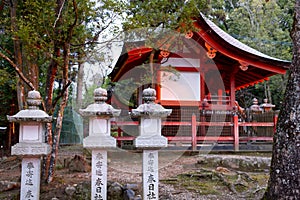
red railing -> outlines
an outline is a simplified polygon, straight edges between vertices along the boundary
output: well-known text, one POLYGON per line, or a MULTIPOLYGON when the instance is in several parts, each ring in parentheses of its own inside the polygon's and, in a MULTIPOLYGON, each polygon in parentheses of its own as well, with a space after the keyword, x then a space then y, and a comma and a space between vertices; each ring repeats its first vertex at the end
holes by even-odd
MULTIPOLYGON (((239 127, 274 127, 274 134, 276 130, 276 125, 278 117, 277 114, 275 114, 272 122, 239 122, 238 115, 234 115, 232 122, 197 122, 196 115, 192 115, 190 122, 174 122, 166 121, 162 122, 162 126, 191 126, 191 136, 166 136, 169 142, 173 141, 190 142, 191 144, 192 150, 196 150, 197 148, 198 141, 211 141, 215 142, 222 141, 233 142, 234 150, 239 151, 240 142, 253 141, 259 140, 260 141, 273 141, 273 136, 242 136, 241 138, 239 131, 239 127), (230 136, 197 136, 197 127, 206 127, 208 126, 219 126, 224 127, 228 126, 233 128, 232 135, 230 136)), ((138 126, 140 122, 134 121, 116 121, 111 123, 118 126, 118 127, 122 126, 138 126)), ((122 129, 118 128, 118 136, 116 137, 117 141, 130 141, 136 138, 133 136, 122 136, 122 129)))

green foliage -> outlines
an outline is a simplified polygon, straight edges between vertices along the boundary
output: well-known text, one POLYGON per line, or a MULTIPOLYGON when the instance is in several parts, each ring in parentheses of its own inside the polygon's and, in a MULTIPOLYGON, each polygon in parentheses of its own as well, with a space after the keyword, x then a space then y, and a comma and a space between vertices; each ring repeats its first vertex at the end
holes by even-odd
POLYGON ((83 100, 82 107, 85 108, 89 105, 93 103, 94 103, 94 90, 99 87, 97 85, 93 85, 88 88, 87 89, 85 92, 83 100))
POLYGON ((6 124, 7 122, 6 115, 10 113, 11 107, 12 104, 16 104, 16 97, 15 93, 16 85, 14 76, 15 76, 13 72, 5 67, 1 66, 0 73, 1 74, 0 79, 0 126, 6 126, 5 122, 6 124))
MULTIPOLYGON (((64 42, 70 43, 71 58, 70 63, 70 68, 80 62, 84 62, 86 58, 95 48, 99 35, 103 33, 107 27, 114 27, 115 32, 117 30, 116 26, 111 26, 116 16, 111 14, 108 10, 109 6, 104 4, 97 3, 93 1, 86 0, 66 1, 61 1, 62 5, 57 8, 57 1, 28 0, 22 1, 16 0, 15 2, 16 7, 11 6, 14 4, 5 4, 0 13, 0 51, 6 55, 14 61, 13 58, 16 53, 13 44, 14 39, 20 41, 21 45, 20 53, 23 60, 23 66, 19 66, 23 73, 27 76, 30 65, 35 63, 39 68, 39 84, 42 89, 40 90, 43 96, 45 96, 46 81, 46 77, 49 76, 48 71, 51 61, 58 63, 59 67, 59 71, 54 81, 60 81, 62 78, 61 66, 64 65, 62 57, 56 57, 53 47, 56 46, 61 49, 61 56, 64 42), (12 17, 11 13, 15 11, 17 17, 12 17), (56 10, 60 10, 60 16, 56 15, 56 10), (73 32, 69 29, 74 26, 73 32), (79 53, 81 57, 78 57, 79 53)), ((10 66, 6 62, 5 66, 10 66)), ((70 73, 70 78, 74 75, 70 73)))
MULTIPOLYGON (((180 1, 157 0, 147 1, 104 0, 99 3, 87 0, 77 0, 77 19, 71 39, 71 58, 70 65, 75 65, 79 62, 84 62, 89 55, 94 54, 99 63, 107 58, 101 54, 95 54, 95 41, 107 28, 110 35, 117 35, 121 29, 114 22, 123 21, 123 30, 129 30, 139 28, 155 27, 168 28, 174 30, 179 28, 183 32, 191 29, 192 25, 191 17, 198 16, 200 11, 213 20, 221 27, 238 39, 247 44, 269 55, 284 59, 291 59, 291 45, 289 35, 292 20, 294 0, 261 1, 257 0, 226 0, 212 1, 202 0, 180 1)), ((17 37, 22 43, 22 50, 23 58, 38 65, 40 76, 40 86, 45 89, 47 71, 50 61, 53 57, 53 43, 62 43, 68 39, 70 26, 75 22, 75 14, 72 1, 65 1, 61 11, 61 20, 55 14, 56 5, 56 1, 28 0, 18 2, 16 10, 17 15, 14 26, 18 29, 13 29, 9 6, 5 6, 0 15, 0 27, 1 51, 12 57, 13 48, 12 41, 17 37)), ((285 88, 281 83, 281 75, 268 81, 271 90, 273 103, 279 105, 283 91, 275 92, 275 88, 285 88)), ((263 85, 254 87, 252 93, 263 98, 265 92, 259 92, 265 87, 263 85)), ((9 77, 8 84, 13 87, 14 77, 9 77)), ((56 61, 62 66, 62 59, 57 57, 56 61)), ((61 72, 59 72, 55 80, 61 79, 61 72)), ((0 81, 6 82, 4 78, 0 81)))
MULTIPOLYGON (((282 0, 277 1, 243 0, 232 0, 228 1, 223 0, 219 1, 212 1, 210 6, 212 8, 210 12, 211 19, 227 32, 242 42, 270 56, 286 60, 291 60, 292 56, 292 45, 289 33, 291 29, 294 11, 294 0, 290 0, 286 1, 282 0)), ((264 98, 268 98, 270 102, 276 105, 276 109, 279 109, 282 101, 286 83, 287 81, 287 76, 277 75, 270 78, 270 80, 237 92, 237 99, 242 107, 249 107, 252 103, 253 97, 258 98, 260 103, 264 98)))
POLYGON ((137 89, 140 85, 141 86, 139 82, 137 82, 132 79, 124 79, 126 80, 117 81, 119 82, 115 83, 114 95, 122 104, 127 105, 129 106, 127 107, 135 107, 139 106, 137 104, 137 92, 136 87, 137 89))
POLYGON ((184 24, 184 28, 181 28, 183 32, 185 30, 189 30, 193 27, 192 24, 192 17, 199 15, 200 10, 203 10, 207 8, 207 0, 195 0, 187 1, 177 0, 173 1, 165 0, 154 0, 150 1, 131 1, 127 4, 125 4, 127 20, 124 23, 124 29, 126 30, 138 28, 156 27, 167 28, 174 30, 180 27, 184 24))
MULTIPOLYGON (((131 1, 123 7, 127 8, 126 14, 127 18, 124 24, 124 29, 127 30, 136 28, 155 27, 169 28, 173 30, 179 27, 179 24, 185 24, 184 31, 189 30, 191 25, 191 17, 198 16, 200 11, 213 20, 217 24, 227 32, 242 42, 266 54, 280 59, 291 60, 292 45, 289 34, 292 23, 294 0, 284 1, 278 1, 242 0, 221 0, 217 1, 209 1, 208 5, 206 1, 150 1, 131 1)), ((271 103, 275 104, 279 110, 285 88, 286 76, 278 75, 271 77, 269 81, 237 92, 237 99, 246 107, 250 106, 254 97, 258 98, 261 103, 264 98, 268 98, 271 103)), ((152 31, 149 37, 153 37, 152 31)))
POLYGON ((268 2, 257 0, 241 0, 237 1, 222 1, 212 2, 211 7, 213 8, 210 14, 212 19, 222 28, 227 32, 246 44, 268 55, 282 59, 291 60, 291 40, 289 36, 289 32, 292 24, 293 8, 294 4, 291 0, 286 2, 285 4, 275 1, 268 1, 268 2))

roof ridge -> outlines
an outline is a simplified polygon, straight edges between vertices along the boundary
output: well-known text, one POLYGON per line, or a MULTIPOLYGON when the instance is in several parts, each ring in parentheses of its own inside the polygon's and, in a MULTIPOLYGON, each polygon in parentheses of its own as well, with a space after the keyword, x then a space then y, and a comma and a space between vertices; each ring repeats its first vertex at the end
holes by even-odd
POLYGON ((239 49, 255 55, 269 59, 284 62, 290 62, 291 61, 279 59, 268 55, 261 52, 241 42, 223 30, 219 27, 213 22, 206 17, 205 18, 204 14, 200 13, 200 15, 204 20, 209 27, 219 36, 229 43, 231 45, 239 49))

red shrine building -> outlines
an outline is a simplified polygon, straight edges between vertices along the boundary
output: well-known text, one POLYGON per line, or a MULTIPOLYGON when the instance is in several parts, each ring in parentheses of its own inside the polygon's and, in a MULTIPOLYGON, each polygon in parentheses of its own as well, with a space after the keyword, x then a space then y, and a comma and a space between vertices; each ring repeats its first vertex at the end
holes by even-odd
MULTIPOLYGON (((171 116, 167 118, 164 124, 163 133, 171 141, 191 141, 194 146, 200 142, 208 140, 215 141, 234 141, 236 145, 242 137, 252 140, 258 137, 259 133, 251 135, 245 130, 245 126, 264 126, 257 124, 245 124, 239 115, 235 120, 233 116, 240 110, 235 98, 235 91, 265 81, 271 76, 277 74, 284 74, 290 65, 289 61, 281 60, 262 53, 240 42, 225 32, 201 14, 195 21, 195 31, 191 31, 185 34, 175 32, 159 36, 153 43, 153 47, 149 47, 145 42, 129 42, 124 45, 123 52, 110 75, 111 81, 119 84, 132 82, 132 88, 129 92, 127 99, 118 92, 112 95, 111 103, 116 107, 127 110, 136 107, 142 103, 141 95, 143 89, 151 86, 155 88, 157 93, 157 98, 156 102, 167 108, 173 109, 171 116)), ((271 136, 261 135, 261 139, 272 140, 271 136)), ((126 123, 120 126, 122 130, 126 123)), ((276 122, 272 122, 274 128, 276 122)))

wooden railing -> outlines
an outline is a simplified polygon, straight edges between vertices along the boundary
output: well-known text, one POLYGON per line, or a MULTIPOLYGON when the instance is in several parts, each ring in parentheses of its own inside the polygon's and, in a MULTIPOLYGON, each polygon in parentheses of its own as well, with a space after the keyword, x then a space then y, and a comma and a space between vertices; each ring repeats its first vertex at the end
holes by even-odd
MULTIPOLYGON (((205 141, 211 141, 215 142, 222 141, 233 142, 234 150, 239 151, 240 142, 253 141, 273 141, 273 136, 246 136, 240 137, 239 127, 273 127, 274 132, 275 134, 276 125, 278 117, 276 113, 273 118, 273 122, 239 122, 238 115, 234 115, 232 122, 198 122, 195 115, 192 115, 190 122, 172 122, 166 121, 162 122, 162 126, 190 126, 192 127, 191 131, 190 136, 167 136, 168 142, 175 141, 190 142, 192 150, 197 150, 197 146, 198 142, 205 141), (228 126, 233 128, 232 135, 230 136, 217 136, 219 135, 211 136, 197 136, 197 127, 208 127, 210 126, 219 126, 224 127, 228 126)), ((119 127, 124 126, 138 126, 140 122, 134 121, 122 121, 120 122, 116 121, 111 123, 119 127)), ((118 136, 116 137, 117 141, 128 141, 136 139, 134 136, 122 136, 122 130, 118 127, 118 136)))

